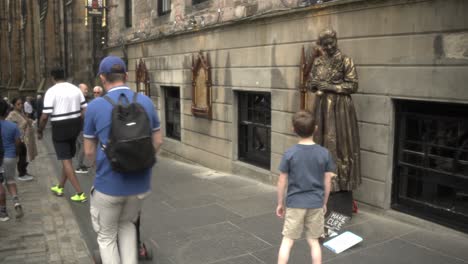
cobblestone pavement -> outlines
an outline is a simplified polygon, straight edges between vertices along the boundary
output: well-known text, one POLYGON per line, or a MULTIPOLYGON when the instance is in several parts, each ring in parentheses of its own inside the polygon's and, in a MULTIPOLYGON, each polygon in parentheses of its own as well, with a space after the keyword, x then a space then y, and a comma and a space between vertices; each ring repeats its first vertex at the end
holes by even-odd
POLYGON ((0 222, 0 263, 47 263, 56 264, 60 263, 81 264, 93 263, 83 239, 78 225, 66 197, 59 198, 53 195, 48 189, 57 182, 56 170, 50 165, 56 162, 54 153, 49 153, 42 143, 38 142, 39 156, 28 167, 28 171, 35 176, 35 180, 28 182, 17 182, 20 200, 22 203, 25 215, 22 219, 16 221, 11 198, 7 195, 7 207, 11 219, 6 222, 0 222))

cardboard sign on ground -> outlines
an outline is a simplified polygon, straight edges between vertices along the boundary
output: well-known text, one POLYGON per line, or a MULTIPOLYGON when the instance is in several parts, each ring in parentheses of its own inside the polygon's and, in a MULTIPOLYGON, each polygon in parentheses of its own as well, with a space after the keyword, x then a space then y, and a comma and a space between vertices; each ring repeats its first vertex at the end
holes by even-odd
POLYGON ((324 243, 323 245, 330 250, 335 253, 338 254, 355 245, 364 240, 360 237, 351 232, 347 231, 343 233, 324 243))

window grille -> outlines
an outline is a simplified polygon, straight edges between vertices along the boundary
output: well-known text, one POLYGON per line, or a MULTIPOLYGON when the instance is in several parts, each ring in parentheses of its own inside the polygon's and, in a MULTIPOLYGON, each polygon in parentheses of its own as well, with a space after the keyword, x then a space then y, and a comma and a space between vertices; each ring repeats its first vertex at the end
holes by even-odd
POLYGON ((271 98, 269 93, 263 93, 241 92, 238 97, 239 101, 239 137, 238 141, 239 153, 239 160, 270 170, 271 134, 271 98))
POLYGON ((132 9, 133 5, 132 0, 125 0, 125 26, 128 27, 132 27, 132 9))
POLYGON ((171 0, 158 0, 158 13, 159 15, 163 15, 171 12, 171 0))
POLYGON ((172 138, 177 140, 181 140, 181 118, 180 95, 180 91, 179 87, 162 87, 165 91, 165 110, 166 132, 166 137, 172 138))
POLYGON ((206 0, 192 0, 192 5, 194 5, 204 2, 208 1, 206 0))
POLYGON ((396 209, 441 223, 450 226, 468 231, 468 176, 468 106, 453 104, 406 101, 396 101, 396 122, 397 120, 393 196, 392 206, 396 209))

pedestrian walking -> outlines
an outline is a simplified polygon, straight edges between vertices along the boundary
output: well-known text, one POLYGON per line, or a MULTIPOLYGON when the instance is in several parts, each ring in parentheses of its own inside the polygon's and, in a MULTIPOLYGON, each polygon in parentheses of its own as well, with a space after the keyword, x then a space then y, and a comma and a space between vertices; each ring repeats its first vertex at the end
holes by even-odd
POLYGON ((117 263, 136 264, 138 260, 137 243, 137 233, 134 223, 138 216, 144 198, 149 194, 154 156, 162 143, 159 118, 151 99, 144 95, 133 92, 126 84, 127 76, 125 63, 119 58, 114 56, 108 56, 101 61, 98 75, 107 92, 106 96, 97 98, 90 102, 85 118, 84 133, 85 153, 87 158, 91 161, 95 159, 97 167, 93 188, 90 195, 91 199, 91 206, 90 211, 92 223, 97 235, 101 258, 103 263, 117 263), (130 130, 134 132, 133 128, 142 128, 141 131, 149 141, 140 141, 130 136, 132 143, 125 146, 125 151, 119 153, 120 143, 126 144, 118 138, 130 130), (128 120, 122 116, 124 122, 122 129, 116 129, 121 124, 119 118, 114 118, 120 110, 127 111, 128 116, 134 116, 135 120, 128 120), (108 158, 112 156, 112 162, 108 158))
POLYGON ((312 264, 321 264, 321 250, 318 238, 323 234, 324 228, 324 214, 326 213, 327 203, 331 186, 331 179, 334 175, 336 170, 335 164, 329 151, 314 142, 313 137, 316 128, 314 119, 310 112, 300 111, 293 116, 293 127, 294 131, 300 138, 298 143, 286 151, 283 156, 279 167, 280 173, 278 181, 277 192, 278 205, 276 211, 277 216, 285 219, 282 233, 283 237, 278 255, 278 264, 284 264, 288 263, 290 252, 295 240, 301 238, 304 228, 307 241, 311 250, 312 264), (286 203, 284 201, 286 188, 287 188, 286 203))
POLYGON ((103 94, 103 88, 100 86, 95 86, 93 89, 93 94, 94 98, 101 97, 103 94))
POLYGON ((43 131, 48 121, 50 116, 52 128, 52 139, 57 158, 63 165, 62 176, 59 183, 50 189, 56 196, 63 196, 65 183, 69 180, 77 193, 69 198, 75 202, 83 202, 87 201, 86 195, 82 192, 81 187, 73 169, 72 159, 75 155, 76 151, 76 140, 82 128, 82 120, 87 104, 82 92, 74 85, 65 81, 65 73, 63 68, 59 67, 52 70, 51 72, 55 85, 48 89, 45 95, 43 111, 38 128, 38 138, 42 139, 43 135, 43 131))
MULTIPOLYGON (((21 144, 21 135, 19 130, 16 124, 12 122, 5 120, 9 107, 8 103, 0 99, 0 115, 1 135, 3 147, 4 152, 3 163, 0 173, 0 185, 5 184, 11 196, 13 201, 17 219, 23 217, 23 211, 22 206, 19 200, 17 187, 15 179, 17 158, 16 157, 17 150, 21 144)), ((0 210, 0 215, 1 213, 2 215, 2 210, 0 210)), ((6 216, 8 216, 5 211, 6 216)))
POLYGON ((43 98, 41 94, 38 94, 36 97, 36 107, 37 119, 39 123, 39 120, 42 114, 43 108, 43 98))
MULTIPOLYGON (((4 222, 9 220, 9 218, 6 207, 6 193, 3 184, 0 184, 0 221, 4 222)), ((2 165, 4 154, 3 140, 4 139, 0 140, 0 165, 2 165)), ((0 122, 0 137, 2 137, 2 132, 1 134, 2 127, 0 122)))
POLYGON ((19 145, 17 154, 18 156, 17 168, 18 172, 18 180, 23 181, 28 181, 33 180, 33 177, 27 170, 28 163, 34 160, 37 155, 36 136, 33 127, 33 120, 23 113, 23 103, 22 99, 18 98, 14 98, 12 101, 13 109, 7 116, 6 120, 16 123, 20 131, 21 135, 21 144, 19 145))
POLYGON ((31 119, 34 119, 33 112, 34 114, 34 109, 32 103, 32 98, 30 96, 26 96, 25 98, 24 105, 24 112, 27 117, 31 119))
MULTIPOLYGON (((88 168, 84 163, 84 156, 83 135, 83 131, 80 131, 80 133, 77 139, 77 145, 76 143, 77 151, 77 162, 78 164, 75 170, 75 173, 81 173, 79 174, 88 173, 88 168)), ((86 102, 88 102, 88 87, 85 83, 80 83, 78 87, 79 87, 85 98, 86 102)))

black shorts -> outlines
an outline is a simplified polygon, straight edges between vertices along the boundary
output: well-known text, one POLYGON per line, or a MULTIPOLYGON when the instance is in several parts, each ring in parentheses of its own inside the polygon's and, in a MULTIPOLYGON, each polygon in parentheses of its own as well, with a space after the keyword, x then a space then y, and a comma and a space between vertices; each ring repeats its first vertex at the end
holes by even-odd
POLYGON ((62 141, 57 141, 53 140, 53 144, 55 149, 56 155, 58 160, 70 160, 75 156, 76 150, 76 138, 77 137, 62 141))

